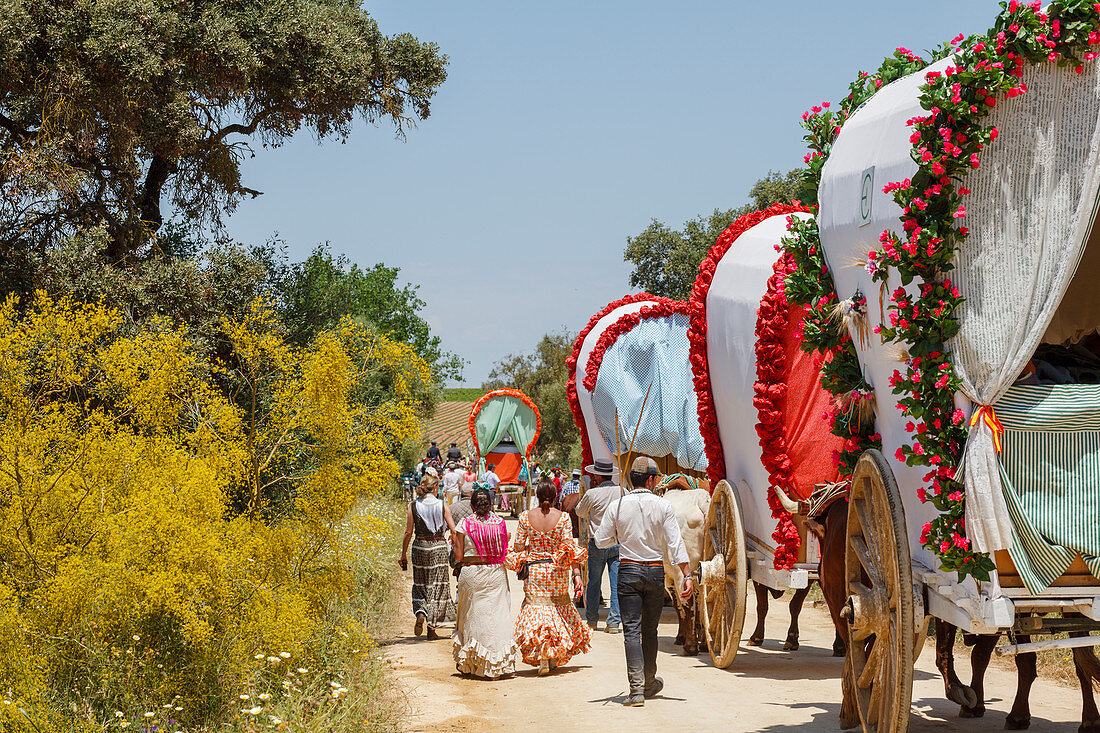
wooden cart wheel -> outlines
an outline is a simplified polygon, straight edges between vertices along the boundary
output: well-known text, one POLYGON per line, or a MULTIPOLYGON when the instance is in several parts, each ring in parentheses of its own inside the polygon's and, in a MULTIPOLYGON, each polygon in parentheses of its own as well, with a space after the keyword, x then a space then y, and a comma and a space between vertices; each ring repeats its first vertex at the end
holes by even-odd
POLYGON ((730 484, 723 479, 716 485, 710 500, 704 544, 704 559, 700 564, 701 581, 699 591, 703 617, 703 630, 712 661, 716 667, 725 668, 732 663, 737 652, 743 627, 747 594, 747 562, 744 527, 738 502, 730 484))
POLYGON ((848 619, 850 627, 849 663, 846 667, 849 686, 854 692, 863 730, 884 733, 901 733, 907 730, 910 714, 916 628, 914 617, 914 589, 904 512, 897 484, 883 454, 873 449, 862 453, 854 472, 847 517, 845 566, 847 602, 842 614, 848 619))

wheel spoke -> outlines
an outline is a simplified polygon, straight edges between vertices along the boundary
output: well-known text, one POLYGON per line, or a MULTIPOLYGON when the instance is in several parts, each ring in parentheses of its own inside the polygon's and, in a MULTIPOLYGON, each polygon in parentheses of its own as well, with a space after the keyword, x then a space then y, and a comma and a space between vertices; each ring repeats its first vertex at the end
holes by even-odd
POLYGON ((882 584, 882 572, 878 560, 872 556, 863 537, 858 535, 852 535, 850 538, 850 545, 852 549, 856 554, 862 566, 870 579, 872 586, 877 587, 882 584))
POLYGON ((876 638, 868 655, 866 662, 857 679, 857 685, 861 688, 865 689, 871 686, 877 676, 879 666, 882 662, 882 655, 885 645, 884 640, 880 638, 876 638))

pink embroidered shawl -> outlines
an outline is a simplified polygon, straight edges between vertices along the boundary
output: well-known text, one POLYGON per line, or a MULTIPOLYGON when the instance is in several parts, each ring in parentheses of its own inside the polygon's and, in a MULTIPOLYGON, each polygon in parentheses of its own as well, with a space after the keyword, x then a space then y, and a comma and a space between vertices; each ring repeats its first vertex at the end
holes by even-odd
POLYGON ((508 531, 502 518, 494 514, 490 514, 486 519, 482 520, 475 515, 464 518, 459 529, 471 539, 480 557, 488 564, 503 564, 508 548, 508 531))

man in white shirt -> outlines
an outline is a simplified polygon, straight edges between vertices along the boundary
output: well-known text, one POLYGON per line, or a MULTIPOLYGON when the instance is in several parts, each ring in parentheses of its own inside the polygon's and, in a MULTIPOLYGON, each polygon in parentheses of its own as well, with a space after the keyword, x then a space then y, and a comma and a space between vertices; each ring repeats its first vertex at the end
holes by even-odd
POLYGON ((494 471, 495 467, 495 463, 487 463, 486 470, 483 474, 480 481, 488 486, 493 507, 496 507, 496 493, 498 485, 500 481, 499 476, 494 471))
POLYGON ((443 492, 445 500, 448 504, 452 503, 458 499, 461 491, 463 480, 463 471, 457 467, 455 463, 448 463, 446 471, 443 477, 442 484, 443 492))
POLYGON ((619 545, 618 597, 624 631, 624 642, 630 691, 623 705, 642 706, 646 698, 658 694, 663 687, 663 680, 656 676, 657 631, 665 593, 663 561, 667 547, 670 560, 679 566, 685 578, 681 598, 689 599, 694 590, 688 563, 689 559, 671 503, 667 500, 651 493, 659 475, 656 463, 650 458, 642 456, 633 461, 630 472, 631 491, 608 506, 595 536, 596 547, 604 548, 619 545))
MULTIPOLYGON (((601 483, 590 488, 575 505, 575 511, 579 519, 588 523, 589 534, 588 551, 588 581, 585 598, 586 622, 594 631, 598 626, 600 595, 604 568, 607 568, 610 586, 610 606, 606 621, 605 632, 613 634, 620 632, 620 610, 617 590, 620 556, 619 547, 615 545, 596 547, 595 538, 608 506, 622 497, 625 492, 612 481, 614 467, 611 459, 596 459, 593 464, 586 466, 585 470, 601 483)), ((577 495, 575 494, 563 501, 562 511, 567 511, 572 507, 577 495)))

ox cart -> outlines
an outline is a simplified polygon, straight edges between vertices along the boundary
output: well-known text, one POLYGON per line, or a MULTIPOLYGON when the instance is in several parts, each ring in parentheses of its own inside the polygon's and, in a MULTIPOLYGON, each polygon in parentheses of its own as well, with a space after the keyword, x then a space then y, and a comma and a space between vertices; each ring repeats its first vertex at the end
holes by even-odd
MULTIPOLYGON (((959 132, 945 116, 929 122, 939 112, 930 91, 941 76, 972 67, 984 49, 952 56, 887 85, 843 122, 821 171, 817 242, 808 228, 786 250, 798 258, 803 275, 830 273, 835 292, 821 302, 866 304, 865 312, 845 321, 867 394, 873 395, 874 423, 882 448, 863 451, 853 473, 845 536, 845 610, 852 638, 845 670, 845 699, 853 698, 864 730, 904 731, 909 723, 914 658, 920 651, 929 618, 973 634, 1010 637, 1000 653, 1023 654, 1043 648, 1075 648, 1074 661, 1100 640, 1088 634, 1100 626, 1100 392, 1096 384, 1096 334, 1100 321, 1100 227, 1096 226, 1100 184, 1100 65, 1090 60, 1076 69, 1045 62, 1022 67, 1019 86, 1028 93, 998 100, 964 82, 946 93, 989 112, 982 129, 959 132), (986 135, 964 171, 945 175, 957 145, 969 145, 978 133, 986 135)), ((973 690, 956 686, 956 700, 978 715, 985 710, 973 690)), ((1027 727, 1026 690, 1023 709, 1010 714, 1009 727, 1027 727)), ((1085 681, 1086 709, 1093 693, 1085 681)))
POLYGON ((520 480, 521 474, 530 476, 529 457, 537 442, 541 427, 541 416, 534 402, 519 389, 500 389, 487 392, 473 404, 469 418, 469 427, 477 460, 478 474, 482 474, 491 462, 500 481, 496 489, 499 496, 506 499, 513 518, 526 509, 533 492, 529 482, 520 480))
MULTIPOLYGON (((693 530, 684 523, 694 515, 694 535, 698 535, 709 497, 705 490, 706 454, 698 427, 695 393, 686 365, 689 351, 687 336, 688 320, 687 304, 644 294, 613 302, 594 316, 578 337, 569 366, 570 371, 567 392, 576 423, 582 435, 583 456, 586 466, 595 458, 611 459, 621 478, 635 457, 647 456, 655 460, 662 475, 678 477, 679 492, 669 495, 685 533, 685 541, 697 564, 702 548, 692 548, 693 530)), ((681 624, 679 641, 690 654, 697 648, 694 607, 676 602, 681 624)), ((665 569, 670 586, 680 583, 679 570, 670 566, 665 569)), ((581 541, 588 545, 588 521, 581 521, 581 541)), ((623 482, 623 491, 631 489, 623 482)))
MULTIPOLYGON (((700 585, 705 636, 715 666, 726 667, 733 662, 740 642, 745 612, 747 578, 757 582, 758 602, 765 588, 777 591, 806 589, 819 572, 818 536, 806 529, 820 524, 794 520, 824 516, 843 495, 844 486, 837 483, 836 453, 845 441, 831 434, 831 425, 821 414, 829 409, 833 397, 821 387, 820 363, 800 350, 803 307, 787 303, 782 286, 789 260, 775 254, 792 216, 807 220, 811 215, 799 207, 776 206, 738 218, 722 235, 703 262, 691 297, 690 360, 698 402, 699 423, 708 454, 709 478, 714 489, 708 513, 700 585)), ((761 613, 757 631, 750 643, 758 643, 763 630, 761 613)))

